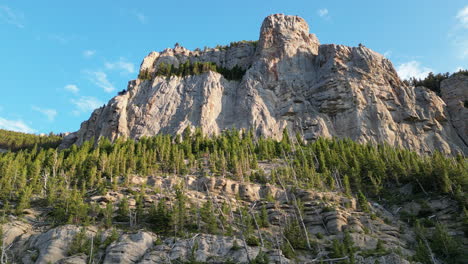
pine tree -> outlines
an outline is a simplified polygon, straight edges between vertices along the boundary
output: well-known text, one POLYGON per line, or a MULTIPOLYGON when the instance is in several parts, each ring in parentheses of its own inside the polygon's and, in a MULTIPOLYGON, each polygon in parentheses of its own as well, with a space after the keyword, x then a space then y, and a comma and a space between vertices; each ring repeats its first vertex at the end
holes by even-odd
POLYGON ((176 234, 182 235, 187 222, 187 216, 186 201, 187 199, 185 195, 183 194, 181 186, 177 186, 175 191, 176 195, 175 207, 173 217, 173 223, 175 227, 174 229, 175 229, 176 234))
POLYGON ((364 194, 360 191, 358 193, 358 203, 362 211, 365 212, 369 213, 370 211, 369 203, 368 203, 367 199, 364 194))
POLYGON ((217 234, 218 232, 218 228, 216 215, 214 214, 213 207, 211 200, 207 200, 202 207, 200 211, 202 220, 206 225, 206 229, 208 233, 213 234, 217 234))
POLYGON ((262 228, 266 228, 270 225, 268 217, 268 213, 265 205, 263 205, 261 209, 260 218, 260 225, 262 228))
POLYGON ((130 209, 127 197, 124 197, 120 202, 118 205, 117 216, 117 221, 121 221, 125 222, 129 220, 130 209))

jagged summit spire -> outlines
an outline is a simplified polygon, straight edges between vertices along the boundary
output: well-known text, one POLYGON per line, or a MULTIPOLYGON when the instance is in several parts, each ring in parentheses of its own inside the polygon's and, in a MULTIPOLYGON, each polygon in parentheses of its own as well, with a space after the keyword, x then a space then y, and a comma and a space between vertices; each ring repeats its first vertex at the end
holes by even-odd
MULTIPOLYGON (((309 33, 309 27, 307 23, 303 18, 296 16, 290 16, 282 14, 274 14, 265 18, 262 24, 260 32, 259 43, 260 51, 267 50, 272 48, 287 49, 293 49, 286 52, 289 56, 291 52, 295 52, 294 49, 305 49, 309 52, 316 55, 318 51, 319 41, 315 35, 309 33)), ((269 50, 273 52, 278 52, 278 50, 269 50)))

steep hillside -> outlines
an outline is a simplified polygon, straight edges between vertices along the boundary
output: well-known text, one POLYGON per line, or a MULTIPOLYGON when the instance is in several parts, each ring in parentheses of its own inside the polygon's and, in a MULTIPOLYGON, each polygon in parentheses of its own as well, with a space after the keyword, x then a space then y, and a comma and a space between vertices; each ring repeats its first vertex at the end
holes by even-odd
POLYGON ((253 131, 241 133, 231 130, 214 137, 204 136, 200 128, 194 134, 187 128, 182 136, 161 135, 136 141, 119 139, 113 144, 104 139, 96 146, 89 142, 63 150, 45 149, 0 154, 0 214, 2 222, 0 230, 0 254, 5 262, 24 263, 314 263, 318 262, 355 263, 464 263, 468 249, 468 196, 468 161, 461 156, 446 157, 437 152, 429 156, 421 156, 416 153, 384 145, 376 146, 359 144, 350 140, 322 139, 308 144, 289 137, 285 129, 282 141, 254 137, 253 131))
POLYGON ((14 151, 22 149, 31 149, 35 147, 40 148, 56 148, 62 142, 63 136, 51 134, 47 135, 38 135, 11 131, 0 129, 0 153, 10 150, 14 151))
MULTIPOLYGON (((94 111, 89 120, 82 123, 80 130, 66 138, 63 145, 80 144, 87 140, 105 137, 113 141, 120 137, 137 139, 143 136, 151 136, 161 133, 181 133, 187 126, 200 127, 205 134, 218 134, 225 129, 234 128, 253 129, 257 135, 280 138, 285 127, 291 134, 300 133, 304 140, 312 140, 322 137, 350 138, 360 142, 385 143, 411 149, 421 153, 429 153, 437 149, 447 154, 468 153, 467 135, 459 131, 461 126, 468 122, 465 115, 447 108, 446 103, 435 93, 423 87, 411 87, 401 81, 389 60, 362 45, 355 47, 331 44, 321 45, 314 34, 310 34, 308 24, 300 17, 277 14, 269 16, 263 21, 258 42, 240 42, 212 49, 190 51, 178 45, 173 49, 150 53, 142 62, 138 79, 129 82, 128 88, 115 97, 105 106, 94 111)), ((466 84, 468 76, 459 76, 457 81, 446 80, 442 92, 450 105, 466 101, 466 84), (458 101, 448 95, 451 89, 458 90, 465 98, 458 101), (459 88, 450 88, 450 84, 458 85, 459 88)))

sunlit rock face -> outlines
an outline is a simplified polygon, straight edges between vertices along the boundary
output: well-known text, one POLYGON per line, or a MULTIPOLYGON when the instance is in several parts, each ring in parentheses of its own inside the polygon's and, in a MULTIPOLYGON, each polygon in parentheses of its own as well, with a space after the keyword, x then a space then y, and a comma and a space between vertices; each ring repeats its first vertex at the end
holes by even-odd
POLYGON ((437 150, 447 154, 468 153, 467 122, 467 108, 458 101, 457 96, 462 94, 466 97, 468 76, 460 76, 442 83, 442 98, 423 87, 409 87, 400 80, 391 62, 383 56, 363 46, 353 47, 331 44, 320 45, 316 36, 310 33, 308 24, 301 17, 276 14, 266 17, 262 25, 258 42, 242 42, 226 47, 191 51, 180 46, 160 52, 152 52, 143 60, 140 70, 147 71, 152 77, 148 80, 139 79, 130 81, 126 92, 111 99, 108 104, 94 111, 89 120, 82 123, 80 130, 68 137, 65 146, 72 143, 81 144, 87 140, 105 137, 114 140, 119 137, 137 138, 163 133, 181 133, 187 126, 200 127, 206 134, 217 134, 228 128, 252 129, 259 135, 280 138, 285 127, 294 135, 297 131, 307 140, 313 140, 319 137, 346 137, 360 142, 387 143, 391 145, 408 148, 424 154, 437 150), (221 67, 231 69, 236 66, 246 70, 241 80, 228 80, 217 72, 207 72, 200 75, 163 77, 154 75, 161 63, 178 66, 186 62, 212 62, 221 67))

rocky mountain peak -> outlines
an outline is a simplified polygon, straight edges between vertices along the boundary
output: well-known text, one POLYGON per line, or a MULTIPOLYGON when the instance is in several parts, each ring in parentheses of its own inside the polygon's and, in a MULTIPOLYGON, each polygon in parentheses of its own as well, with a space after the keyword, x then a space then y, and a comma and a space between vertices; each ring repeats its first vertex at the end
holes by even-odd
POLYGON ((309 33, 309 27, 305 20, 297 16, 289 16, 281 14, 274 14, 265 18, 262 24, 260 32, 260 36, 258 45, 259 49, 259 54, 264 55, 269 55, 274 57, 283 56, 293 56, 299 52, 306 52, 317 55, 319 42, 315 35, 309 33))
POLYGON ((80 130, 66 138, 63 147, 73 143, 80 144, 87 140, 105 137, 114 140, 119 137, 138 139, 143 136, 151 136, 161 133, 181 133, 187 126, 200 127, 205 134, 217 134, 228 128, 253 129, 256 134, 281 139, 284 129, 289 129, 290 135, 299 133, 304 140, 314 140, 320 137, 350 138, 360 142, 385 143, 411 149, 421 153, 429 153, 436 149, 447 154, 468 153, 466 126, 467 121, 466 106, 457 101, 457 95, 466 91, 466 75, 443 83, 443 98, 422 87, 409 87, 400 80, 391 62, 383 56, 362 45, 355 47, 332 44, 320 45, 316 36, 310 33, 308 24, 301 17, 276 14, 267 17, 261 25, 259 41, 241 41, 213 48, 189 50, 179 45, 161 52, 151 52, 142 62, 138 79, 130 82, 126 92, 115 97, 103 108, 95 110, 90 119, 82 123, 80 130))

